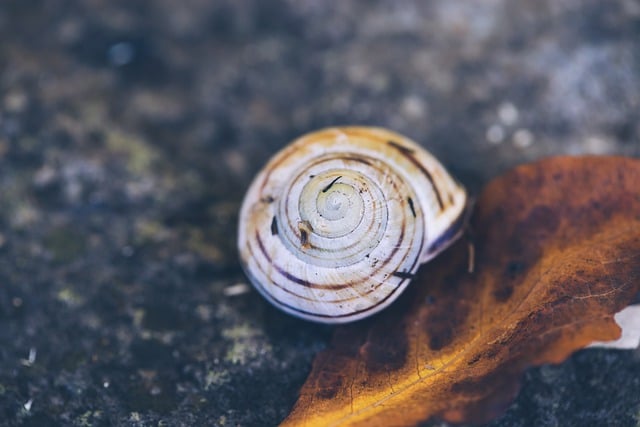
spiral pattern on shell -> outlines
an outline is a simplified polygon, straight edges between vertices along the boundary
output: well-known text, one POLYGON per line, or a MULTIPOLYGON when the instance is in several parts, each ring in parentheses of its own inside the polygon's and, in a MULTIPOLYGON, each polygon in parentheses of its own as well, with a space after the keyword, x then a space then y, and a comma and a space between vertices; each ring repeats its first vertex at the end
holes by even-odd
POLYGON ((275 155, 254 180, 245 198, 240 215, 238 243, 243 267, 253 285, 272 303, 287 312, 305 319, 328 323, 341 323, 360 319, 379 311, 396 299, 408 284, 421 263, 426 262, 455 240, 462 228, 467 197, 464 189, 451 177, 437 160, 415 143, 396 133, 380 128, 351 127, 326 129, 305 135, 275 155))

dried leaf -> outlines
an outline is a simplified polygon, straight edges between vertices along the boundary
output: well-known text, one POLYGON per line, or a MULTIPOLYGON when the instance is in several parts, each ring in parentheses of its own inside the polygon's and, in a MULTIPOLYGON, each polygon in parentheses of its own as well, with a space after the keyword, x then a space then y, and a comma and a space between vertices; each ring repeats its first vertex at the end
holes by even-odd
POLYGON ((640 287, 640 160, 605 157, 558 157, 519 167, 492 181, 479 198, 471 225, 475 233, 475 273, 467 273, 468 247, 463 240, 421 270, 413 285, 390 309, 372 319, 338 328, 330 347, 318 355, 296 405, 283 425, 413 425, 436 416, 451 422, 484 422, 502 413, 515 396, 523 370, 532 365, 561 362, 573 352, 597 340, 607 341, 619 338, 620 330, 612 316, 632 302, 640 287))

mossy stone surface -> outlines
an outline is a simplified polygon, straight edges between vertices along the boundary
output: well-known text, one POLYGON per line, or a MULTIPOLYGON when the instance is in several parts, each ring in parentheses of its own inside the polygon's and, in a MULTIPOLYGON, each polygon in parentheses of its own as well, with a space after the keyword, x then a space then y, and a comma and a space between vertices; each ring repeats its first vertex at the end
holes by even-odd
MULTIPOLYGON (((324 126, 351 124, 385 126, 415 139, 441 159, 473 192, 509 167, 548 155, 593 153, 640 156, 640 6, 634 1, 557 0, 433 1, 384 0, 335 2, 268 0, 109 1, 3 0, 0 4, 0 419, 4 425, 186 425, 275 425, 288 414, 315 354, 327 344, 332 328, 300 321, 278 312, 246 285, 235 248, 238 209, 249 181, 270 155, 301 134, 324 126)), ((635 426, 640 422, 640 360, 636 351, 584 350, 559 366, 538 368, 527 373, 518 399, 494 426, 610 425, 635 426)))

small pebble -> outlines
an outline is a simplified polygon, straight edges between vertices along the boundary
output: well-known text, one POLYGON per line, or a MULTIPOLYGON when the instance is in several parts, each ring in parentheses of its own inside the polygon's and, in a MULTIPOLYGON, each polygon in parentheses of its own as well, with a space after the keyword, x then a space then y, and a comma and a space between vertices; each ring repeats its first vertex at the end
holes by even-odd
POLYGON ((124 246, 121 250, 121 254, 125 257, 131 257, 134 253, 134 251, 132 247, 130 246, 124 246))
POLYGON ((493 124, 487 129, 486 133, 486 137, 487 141, 493 144, 498 144, 504 141, 505 137, 505 132, 502 126, 497 124, 493 124))
POLYGON ((247 293, 248 293, 250 289, 248 285, 244 283, 238 283, 225 288, 223 291, 223 294, 228 297, 237 296, 247 293))
POLYGON ((29 353, 27 359, 20 359, 21 364, 26 367, 30 367, 31 366, 35 363, 36 359, 37 353, 36 349, 32 347, 31 349, 30 347, 29 353))
POLYGON ((33 181, 37 187, 44 187, 51 184, 56 178, 56 170, 48 165, 44 165, 35 173, 33 181))
POLYGON ((27 105, 28 101, 26 94, 22 92, 14 92, 6 95, 4 99, 4 105, 5 109, 9 112, 18 113, 24 111, 27 105))
POLYGON ((615 144, 609 140, 605 137, 599 136, 591 136, 586 138, 583 145, 583 150, 585 153, 602 155, 610 153, 615 152, 615 144))
POLYGON ((401 106, 403 114, 411 118, 420 118, 424 117, 426 109, 426 105, 420 97, 413 95, 404 98, 401 106))
POLYGON ((112 65, 117 66, 123 66, 131 62, 135 55, 135 50, 134 46, 130 43, 126 42, 121 42, 115 44, 110 47, 107 53, 109 61, 112 65))
POLYGON ((237 175, 241 175, 248 170, 248 166, 246 161, 246 157, 238 150, 233 149, 226 152, 223 156, 225 165, 227 165, 231 171, 237 175))
POLYGON ((512 126, 517 122, 519 115, 517 108, 512 103, 508 102, 503 102, 500 106, 498 110, 498 116, 502 123, 507 126, 512 126))
POLYGON ((37 354, 37 352, 35 348, 30 348, 28 357, 27 362, 31 365, 35 362, 37 354))
POLYGON ((513 142, 516 147, 523 148, 529 147, 533 143, 534 139, 533 134, 529 130, 523 129, 518 129, 514 134, 513 138, 513 142))

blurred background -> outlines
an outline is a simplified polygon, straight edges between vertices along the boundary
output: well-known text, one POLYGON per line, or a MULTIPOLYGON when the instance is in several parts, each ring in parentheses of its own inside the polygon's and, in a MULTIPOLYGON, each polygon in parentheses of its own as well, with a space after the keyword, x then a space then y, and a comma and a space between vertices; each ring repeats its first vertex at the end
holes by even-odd
MULTIPOLYGON (((476 194, 489 179, 514 165, 557 154, 613 154, 640 157, 640 0, 549 0, 389 0, 324 2, 313 0, 31 0, 1 0, 0 9, 0 425, 275 425, 286 416, 310 367, 312 356, 326 345, 332 329, 293 319, 272 309, 246 283, 234 248, 238 208, 249 182, 268 157, 298 135, 324 126, 352 124, 384 126, 409 136, 431 151, 476 194)), ((635 425, 640 419, 640 356, 634 352, 582 351, 559 367, 543 367, 528 372, 518 401, 494 425, 635 425)))

